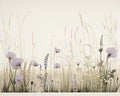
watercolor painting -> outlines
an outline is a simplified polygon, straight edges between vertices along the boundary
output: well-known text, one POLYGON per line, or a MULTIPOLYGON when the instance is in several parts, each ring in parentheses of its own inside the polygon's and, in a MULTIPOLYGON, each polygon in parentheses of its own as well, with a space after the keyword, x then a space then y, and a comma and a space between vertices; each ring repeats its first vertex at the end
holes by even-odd
POLYGON ((59 92, 63 93, 64 92, 70 93, 77 92, 120 92, 120 42, 120 16, 119 12, 120 6, 120 0, 0 0, 0 76, 1 80, 0 85, 0 92, 3 93, 15 92, 13 93, 24 92, 29 93, 34 92, 49 93, 54 92, 58 93, 59 92))

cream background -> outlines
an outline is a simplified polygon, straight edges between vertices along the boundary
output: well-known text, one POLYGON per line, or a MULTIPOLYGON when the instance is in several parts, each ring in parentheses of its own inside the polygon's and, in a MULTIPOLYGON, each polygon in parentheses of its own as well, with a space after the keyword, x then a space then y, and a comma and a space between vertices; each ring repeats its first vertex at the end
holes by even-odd
MULTIPOLYGON (((71 28, 75 28, 79 26, 80 26, 80 22, 79 13, 81 13, 84 20, 96 28, 96 37, 100 37, 101 29, 101 23, 103 20, 105 16, 107 16, 112 15, 112 16, 118 23, 119 25, 120 19, 120 0, 0 0, 0 40, 4 40, 4 34, 3 36, 4 31, 9 31, 8 30, 8 25, 10 15, 11 17, 11 23, 10 32, 8 32, 9 36, 11 39, 10 43, 14 44, 16 42, 19 46, 19 40, 18 38, 20 37, 18 33, 19 32, 18 27, 18 23, 22 27, 22 21, 26 15, 27 17, 24 24, 23 31, 21 32, 22 36, 22 38, 25 38, 25 48, 24 46, 25 52, 25 58, 29 61, 32 57, 32 44, 31 46, 32 40, 32 31, 34 34, 34 41, 36 45, 35 48, 34 58, 38 60, 43 60, 44 56, 50 51, 51 38, 54 42, 54 46, 64 50, 63 41, 64 43, 64 31, 66 27, 69 31, 71 28), (3 22, 2 15, 4 19, 5 30, 3 28, 3 22)), ((4 48, 0 47, 0 65, 4 66, 5 60, 3 59, 5 56, 1 54, 3 53, 3 49, 4 48)), ((17 52, 14 47, 11 47, 10 50, 16 52, 17 52)), ((119 28, 117 32, 118 39, 119 37, 119 28)), ((18 51, 18 56, 20 55, 18 51)))

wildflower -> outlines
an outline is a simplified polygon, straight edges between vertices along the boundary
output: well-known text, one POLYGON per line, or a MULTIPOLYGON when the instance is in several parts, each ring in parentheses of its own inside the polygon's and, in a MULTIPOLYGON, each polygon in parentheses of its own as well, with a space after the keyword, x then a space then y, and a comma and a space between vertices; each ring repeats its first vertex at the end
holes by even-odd
POLYGON ((108 53, 108 57, 107 58, 111 57, 114 58, 117 56, 117 50, 115 48, 111 47, 112 48, 109 48, 105 51, 108 53))
POLYGON ((8 52, 6 55, 6 56, 8 59, 12 59, 16 57, 16 55, 12 52, 8 52))
POLYGON ((20 68, 23 61, 23 59, 21 58, 14 58, 12 61, 12 65, 10 65, 14 68, 13 69, 17 70, 16 69, 20 68))
POLYGON ((58 63, 57 62, 54 66, 55 69, 59 69, 60 68, 60 64, 58 63))
POLYGON ((33 61, 34 68, 35 66, 36 68, 39 64, 35 61, 33 61))
POLYGON ((54 49, 55 53, 60 53, 61 51, 62 50, 56 48, 54 49))
POLYGON ((23 76, 21 75, 17 75, 15 78, 15 82, 18 83, 22 82, 23 80, 23 76))
POLYGON ((49 52, 45 57, 44 61, 45 71, 47 68, 48 62, 49 52))

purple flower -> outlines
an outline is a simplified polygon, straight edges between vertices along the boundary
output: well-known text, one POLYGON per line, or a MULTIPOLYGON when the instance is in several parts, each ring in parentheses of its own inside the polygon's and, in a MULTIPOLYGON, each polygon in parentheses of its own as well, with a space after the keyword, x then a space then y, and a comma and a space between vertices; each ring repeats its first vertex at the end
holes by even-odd
POLYGON ((35 66, 36 68, 39 64, 35 61, 33 61, 34 68, 35 66))
POLYGON ((16 69, 20 68, 23 61, 23 59, 21 58, 16 58, 12 59, 12 64, 10 65, 14 68, 13 69, 17 70, 16 69))
POLYGON ((59 69, 60 68, 60 64, 58 63, 57 62, 54 66, 55 69, 59 69))
POLYGON ((62 50, 56 48, 54 49, 55 53, 60 53, 61 51, 62 50))
POLYGON ((23 76, 19 74, 20 75, 16 75, 15 80, 16 83, 19 83, 23 81, 23 76))
POLYGON ((106 51, 108 54, 108 59, 110 57, 115 58, 117 55, 117 50, 115 48, 111 47, 112 48, 108 48, 106 51))
POLYGON ((8 52, 6 55, 6 56, 8 59, 12 59, 16 57, 16 55, 12 52, 8 52))

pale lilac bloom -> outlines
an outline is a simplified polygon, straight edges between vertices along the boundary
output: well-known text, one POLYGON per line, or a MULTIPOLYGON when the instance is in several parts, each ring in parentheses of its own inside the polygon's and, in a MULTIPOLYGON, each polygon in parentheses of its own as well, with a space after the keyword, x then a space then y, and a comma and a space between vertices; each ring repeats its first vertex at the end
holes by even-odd
POLYGON ((39 64, 35 61, 33 61, 34 68, 35 66, 36 68, 39 64))
POLYGON ((110 57, 115 58, 117 55, 117 50, 115 48, 111 47, 112 48, 109 48, 105 51, 108 53, 108 57, 110 57))
POLYGON ((19 74, 20 75, 16 75, 15 80, 16 83, 19 83, 23 81, 23 76, 19 74))
POLYGON ((54 49, 55 53, 60 53, 61 51, 62 50, 56 48, 54 49))
POLYGON ((12 59, 16 57, 16 55, 12 52, 8 52, 6 55, 6 56, 8 59, 12 59))
POLYGON ((60 64, 58 63, 57 62, 54 66, 55 69, 59 69, 60 68, 60 64))
POLYGON ((17 70, 16 69, 20 68, 23 61, 23 59, 21 58, 16 58, 12 59, 12 64, 10 65, 14 68, 13 69, 17 70))

